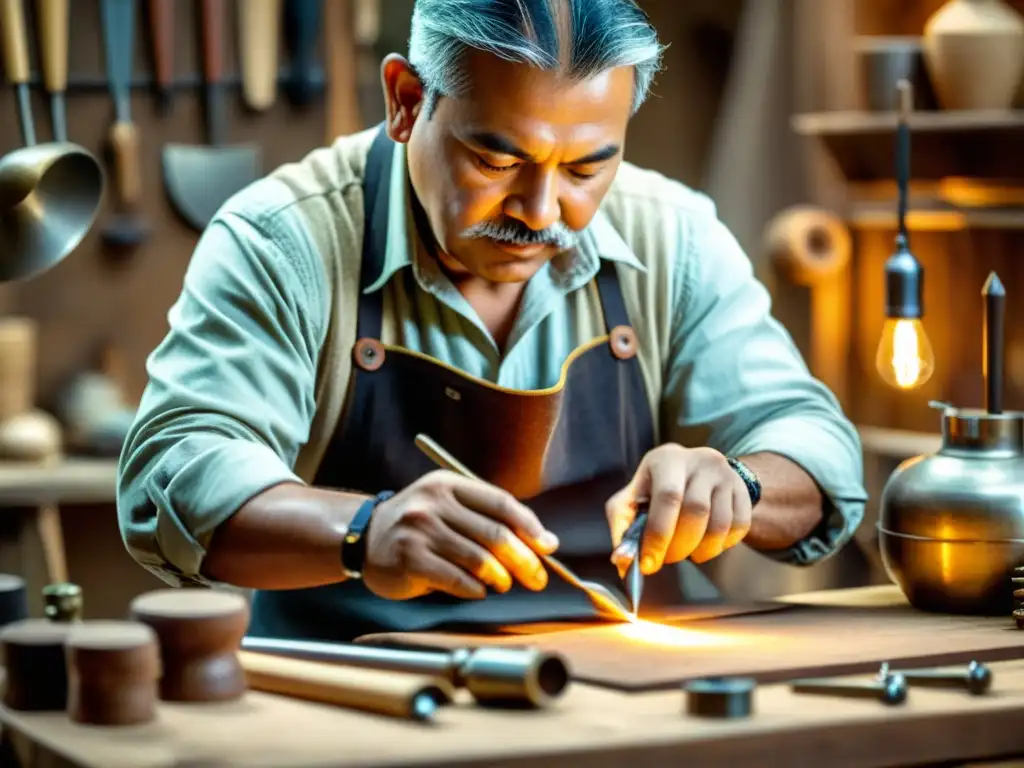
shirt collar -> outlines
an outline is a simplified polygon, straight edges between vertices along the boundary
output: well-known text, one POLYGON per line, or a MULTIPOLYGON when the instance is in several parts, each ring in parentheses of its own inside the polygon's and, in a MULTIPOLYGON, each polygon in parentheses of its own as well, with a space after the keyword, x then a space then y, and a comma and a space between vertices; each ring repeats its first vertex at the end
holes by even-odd
MULTIPOLYGON (((598 271, 600 259, 621 263, 643 272, 647 271, 646 267, 637 257, 612 224, 605 213, 599 209, 582 235, 579 247, 575 251, 561 255, 552 261, 552 277, 564 284, 578 282, 582 277, 588 282, 598 271)), ((382 271, 377 279, 363 291, 368 294, 382 289, 398 271, 413 264, 415 228, 410 202, 406 168, 405 144, 396 142, 393 149, 394 154, 389 182, 389 213, 387 223, 387 243, 382 271)))

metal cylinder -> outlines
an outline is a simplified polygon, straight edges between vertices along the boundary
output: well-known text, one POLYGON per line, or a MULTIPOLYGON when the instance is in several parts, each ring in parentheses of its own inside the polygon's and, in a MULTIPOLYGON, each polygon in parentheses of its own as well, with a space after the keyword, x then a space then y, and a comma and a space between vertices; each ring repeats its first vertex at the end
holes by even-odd
POLYGON ((562 694, 569 685, 570 675, 564 659, 559 655, 530 648, 485 647, 474 649, 458 649, 453 652, 388 648, 356 644, 285 640, 273 638, 244 637, 241 646, 243 650, 302 659, 322 661, 364 668, 439 676, 451 682, 454 686, 467 689, 478 703, 499 706, 543 707, 562 694))
POLYGON ((81 588, 76 584, 64 582, 47 585, 43 588, 44 612, 47 619, 57 622, 72 622, 81 620, 83 613, 83 598, 81 588))
POLYGON ((923 267, 907 248, 905 240, 901 234, 897 239, 897 249, 887 260, 884 268, 885 280, 885 317, 893 319, 920 319, 923 315, 923 267))

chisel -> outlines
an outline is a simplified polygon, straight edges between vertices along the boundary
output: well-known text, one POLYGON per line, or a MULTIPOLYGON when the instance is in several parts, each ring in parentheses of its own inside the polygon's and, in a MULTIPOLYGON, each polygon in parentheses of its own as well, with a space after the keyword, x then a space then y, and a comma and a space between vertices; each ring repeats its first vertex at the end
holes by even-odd
POLYGON ((638 507, 636 516, 624 534, 618 549, 625 557, 629 556, 629 563, 623 576, 626 592, 629 599, 633 616, 637 616, 644 588, 644 576, 640 567, 640 552, 644 531, 648 517, 648 504, 643 504, 638 507))

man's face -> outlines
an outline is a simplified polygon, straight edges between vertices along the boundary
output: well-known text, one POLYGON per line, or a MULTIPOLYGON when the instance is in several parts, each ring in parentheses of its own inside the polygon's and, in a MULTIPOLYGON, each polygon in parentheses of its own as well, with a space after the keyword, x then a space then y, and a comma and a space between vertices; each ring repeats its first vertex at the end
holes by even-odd
POLYGON ((385 62, 384 77, 389 106, 389 131, 395 140, 408 140, 408 162, 412 185, 428 217, 444 266, 455 275, 473 276, 495 283, 524 282, 556 254, 576 246, 578 233, 588 225, 614 177, 621 158, 633 97, 634 71, 629 67, 612 69, 584 81, 573 82, 556 73, 508 62, 483 52, 473 52, 464 64, 471 77, 467 94, 459 98, 440 98, 431 116, 416 105, 418 80, 398 56, 385 62))

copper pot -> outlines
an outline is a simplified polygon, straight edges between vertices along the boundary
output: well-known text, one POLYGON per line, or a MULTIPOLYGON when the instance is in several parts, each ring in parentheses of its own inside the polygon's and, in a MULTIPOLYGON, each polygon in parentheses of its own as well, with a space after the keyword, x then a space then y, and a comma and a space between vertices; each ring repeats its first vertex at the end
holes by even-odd
POLYGON ((878 527, 882 560, 887 572, 914 606, 923 610, 949 613, 994 615, 1007 614, 1013 609, 1011 574, 1016 566, 1024 565, 1024 413, 995 413, 946 407, 942 417, 943 444, 936 454, 913 458, 901 463, 883 489, 878 527))

